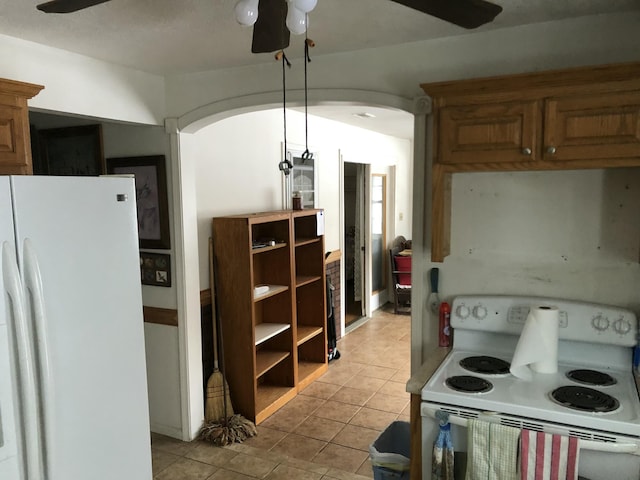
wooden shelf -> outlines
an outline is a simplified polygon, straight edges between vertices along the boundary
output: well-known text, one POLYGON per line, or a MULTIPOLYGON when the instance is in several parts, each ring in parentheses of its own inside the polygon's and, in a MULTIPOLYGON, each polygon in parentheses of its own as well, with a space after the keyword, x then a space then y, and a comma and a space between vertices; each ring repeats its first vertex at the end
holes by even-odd
POLYGON ((297 325, 297 347, 323 332, 323 327, 317 327, 301 325, 297 325))
POLYGON ((268 285, 269 290, 263 293, 256 295, 254 292, 254 301, 260 301, 288 290, 288 286, 278 285, 268 285))
POLYGON ((296 278, 296 287, 300 287, 314 282, 320 280, 321 280, 322 276, 311 276, 297 275, 296 278))
POLYGON ((258 424, 272 414, 287 402, 296 396, 297 392, 296 387, 290 386, 264 385, 262 384, 257 387, 257 392, 255 404, 256 416, 255 422, 258 424))
POLYGON ((261 350, 256 353, 256 378, 257 378, 263 375, 272 368, 282 361, 287 358, 290 354, 289 352, 281 351, 261 350))
POLYGON ((256 346, 260 344, 286 330, 290 328, 290 324, 280 323, 262 323, 255 326, 255 344, 256 346))
POLYGON ((320 241, 320 237, 317 237, 313 238, 304 238, 296 239, 295 244, 296 247, 315 243, 320 241))
POLYGON ((256 247, 251 249, 252 254, 264 253, 265 252, 276 250, 278 249, 287 247, 287 243, 277 243, 276 245, 272 246, 256 247))
POLYGON ((321 363, 301 361, 298 365, 298 388, 303 389, 326 372, 328 369, 327 363, 321 363))

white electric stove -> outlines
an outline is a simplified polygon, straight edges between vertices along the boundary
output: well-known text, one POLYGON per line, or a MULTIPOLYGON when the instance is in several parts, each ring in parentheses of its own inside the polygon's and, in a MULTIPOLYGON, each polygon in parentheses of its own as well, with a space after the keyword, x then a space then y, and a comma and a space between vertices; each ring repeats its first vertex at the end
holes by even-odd
POLYGON ((431 449, 439 428, 434 416, 438 409, 449 414, 456 451, 466 452, 466 421, 471 417, 519 428, 575 436, 580 439, 580 454, 579 475, 590 480, 640 480, 640 402, 632 368, 632 353, 637 341, 638 329, 636 315, 631 311, 615 307, 551 298, 482 295, 455 297, 452 307, 451 324, 454 330, 452 350, 422 389, 423 479, 431 479, 431 449), (540 305, 555 306, 559 309, 558 371, 552 374, 534 373, 531 382, 510 375, 509 365, 530 309, 540 305))

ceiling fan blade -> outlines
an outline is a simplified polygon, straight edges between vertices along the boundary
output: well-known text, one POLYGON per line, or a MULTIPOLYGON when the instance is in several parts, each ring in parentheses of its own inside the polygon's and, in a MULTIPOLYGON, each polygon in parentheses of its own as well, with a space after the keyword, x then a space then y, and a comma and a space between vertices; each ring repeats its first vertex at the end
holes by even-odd
POLYGON ((290 40, 290 32, 286 26, 287 4, 287 0, 260 0, 258 10, 258 18, 253 28, 252 53, 263 53, 281 50, 289 46, 290 40))
POLYGON ((37 5, 37 9, 46 13, 69 13, 84 9, 95 5, 109 1, 110 0, 53 0, 51 1, 37 5))
POLYGON ((467 29, 473 29, 490 22, 502 11, 502 7, 498 5, 482 0, 391 0, 395 2, 420 11, 467 29))

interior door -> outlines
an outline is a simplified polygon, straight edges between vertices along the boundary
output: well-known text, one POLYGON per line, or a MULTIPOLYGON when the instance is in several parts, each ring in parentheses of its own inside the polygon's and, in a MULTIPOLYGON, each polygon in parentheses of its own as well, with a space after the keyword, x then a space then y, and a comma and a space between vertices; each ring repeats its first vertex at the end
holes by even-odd
POLYGON ((344 284, 342 288, 344 301, 345 323, 347 327, 366 315, 366 253, 365 248, 367 227, 365 219, 366 206, 365 197, 365 165, 349 162, 343 162, 343 228, 344 236, 343 241, 344 249, 344 284))

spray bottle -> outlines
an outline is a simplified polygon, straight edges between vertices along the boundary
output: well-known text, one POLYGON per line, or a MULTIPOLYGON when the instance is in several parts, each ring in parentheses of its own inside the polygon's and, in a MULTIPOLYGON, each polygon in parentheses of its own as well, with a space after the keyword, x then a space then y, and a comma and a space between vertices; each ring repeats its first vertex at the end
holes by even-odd
POLYGON ((447 347, 451 346, 451 340, 452 334, 450 323, 450 316, 451 310, 449 304, 446 302, 441 302, 439 309, 439 347, 447 347))

